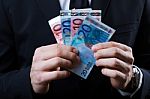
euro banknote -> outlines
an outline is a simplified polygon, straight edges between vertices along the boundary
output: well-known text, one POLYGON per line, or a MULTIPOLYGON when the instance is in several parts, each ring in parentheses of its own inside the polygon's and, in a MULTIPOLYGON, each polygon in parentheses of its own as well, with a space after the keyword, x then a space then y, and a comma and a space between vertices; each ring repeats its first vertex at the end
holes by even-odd
POLYGON ((90 15, 97 19, 97 20, 101 21, 101 10, 96 10, 86 9, 82 10, 84 9, 78 9, 76 10, 72 10, 71 13, 71 28, 72 38, 78 30, 83 21, 85 20, 86 16, 90 15))
POLYGON ((79 50, 79 54, 81 61, 82 64, 78 67, 77 68, 73 68, 72 71, 81 77, 85 79, 87 78, 91 71, 95 63, 95 61, 94 54, 90 48, 95 44, 105 42, 107 42, 114 33, 115 31, 114 29, 108 26, 94 18, 90 16, 87 16, 80 27, 78 31, 73 38, 71 45, 72 46, 73 46, 79 50))
POLYGON ((82 42, 83 40, 82 44, 84 42, 89 48, 95 44, 109 41, 109 40, 115 32, 115 30, 109 26, 97 20, 91 16, 87 16, 85 20, 83 22, 75 36, 75 38, 73 38, 72 43, 75 41, 76 42, 78 42, 79 39, 83 39, 82 42))
POLYGON ((52 31, 57 42, 57 43, 62 44, 63 44, 63 41, 61 27, 61 20, 60 16, 58 16, 48 21, 49 24, 52 31))
POLYGON ((63 41, 65 45, 70 45, 71 41, 71 10, 62 10, 60 11, 61 21, 61 27, 62 33, 63 41))

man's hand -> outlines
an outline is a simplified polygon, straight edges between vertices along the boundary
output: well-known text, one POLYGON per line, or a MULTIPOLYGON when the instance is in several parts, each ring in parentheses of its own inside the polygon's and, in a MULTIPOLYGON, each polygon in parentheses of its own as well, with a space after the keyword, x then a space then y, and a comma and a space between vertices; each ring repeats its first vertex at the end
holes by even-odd
POLYGON ((96 59, 96 66, 101 67, 102 69, 102 74, 106 76, 110 77, 110 80, 113 87, 119 89, 125 89, 131 80, 133 73, 132 67, 134 60, 133 54, 132 53, 132 49, 129 47, 125 45, 119 43, 113 42, 108 42, 104 43, 100 43, 93 46, 92 49, 94 51, 94 55, 96 59))
POLYGON ((36 49, 36 50, 33 57, 32 65, 30 74, 31 82, 33 89, 35 93, 39 93, 41 94, 45 93, 49 90, 50 86, 50 82, 54 80, 61 79, 68 77, 70 73, 69 72, 65 70, 61 71, 60 68, 73 68, 80 60, 79 61, 79 56, 77 56, 78 52, 76 49, 70 46, 61 45, 57 44, 53 44, 53 45, 44 46, 36 49))

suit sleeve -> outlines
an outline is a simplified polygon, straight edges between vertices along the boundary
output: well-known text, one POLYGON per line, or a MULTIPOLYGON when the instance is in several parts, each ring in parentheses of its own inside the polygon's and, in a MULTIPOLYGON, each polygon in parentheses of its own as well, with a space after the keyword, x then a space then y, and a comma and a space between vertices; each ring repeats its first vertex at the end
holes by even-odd
POLYGON ((30 74, 30 68, 20 68, 22 67, 18 65, 16 52, 15 47, 15 38, 12 31, 11 26, 10 27, 11 22, 10 22, 5 10, 3 3, 4 0, 0 0, 0 98, 3 99, 32 99, 32 90, 30 82, 30 77, 29 72, 30 74))
POLYGON ((141 68, 143 75, 142 85, 140 89, 135 95, 135 99, 139 99, 140 96, 140 99, 149 99, 150 97, 150 0, 145 0, 145 6, 143 12, 142 18, 141 19, 141 23, 139 27, 139 30, 137 38, 135 42, 135 45, 133 51, 134 51, 135 61, 135 65, 136 65, 141 68))

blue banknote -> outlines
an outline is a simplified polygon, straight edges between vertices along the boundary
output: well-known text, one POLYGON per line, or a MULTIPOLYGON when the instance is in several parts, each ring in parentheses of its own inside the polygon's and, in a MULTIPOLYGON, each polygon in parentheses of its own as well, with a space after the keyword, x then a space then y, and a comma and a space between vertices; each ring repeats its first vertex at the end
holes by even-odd
POLYGON ((70 45, 71 41, 71 10, 62 10, 60 11, 61 21, 61 28, 62 32, 63 42, 65 45, 70 45))
MULTIPOLYGON (((109 40, 114 33, 115 31, 114 29, 108 26, 101 22, 100 22, 94 18, 90 16, 87 16, 85 20, 84 20, 77 33, 78 34, 74 36, 77 36, 78 36, 83 39, 86 46, 90 48, 91 48, 91 46, 95 45, 95 44, 109 41, 109 40)), ((77 37, 74 39, 75 40, 76 40, 77 37)), ((71 41, 73 42, 75 42, 73 41, 71 41)))
POLYGON ((91 49, 87 47, 84 43, 74 42, 72 46, 74 46, 77 50, 78 48, 79 54, 79 56, 81 60, 81 63, 77 66, 74 68, 69 71, 71 71, 81 77, 85 79, 87 79, 87 78, 90 73, 90 72, 92 69, 94 65, 96 60, 95 59, 93 55, 93 53, 91 49))
POLYGON ((83 22, 75 35, 72 40, 71 45, 78 49, 79 51, 79 55, 81 60, 81 64, 76 68, 72 69, 72 71, 81 77, 85 79, 87 78, 91 71, 94 65, 96 60, 95 61, 94 54, 90 48, 95 44, 105 42, 107 42, 113 34, 114 34, 115 30, 99 21, 94 18, 90 16, 87 16, 85 20, 83 22))

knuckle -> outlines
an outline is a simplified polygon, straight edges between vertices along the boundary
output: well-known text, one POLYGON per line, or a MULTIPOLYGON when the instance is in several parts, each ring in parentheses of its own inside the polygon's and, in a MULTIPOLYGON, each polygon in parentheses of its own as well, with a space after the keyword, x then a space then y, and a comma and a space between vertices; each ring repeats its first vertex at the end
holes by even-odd
POLYGON ((33 57, 33 59, 32 64, 36 62, 38 60, 38 56, 37 58, 35 54, 33 57))
POLYGON ((39 69, 38 67, 39 63, 38 65, 36 61, 35 63, 32 63, 31 69, 31 73, 33 70, 33 72, 39 69))
POLYGON ((39 61, 43 59, 43 54, 36 54, 38 55, 34 55, 33 58, 33 62, 39 61))
POLYGON ((118 77, 117 70, 114 70, 113 74, 114 78, 117 78, 118 77))
POLYGON ((132 48, 128 46, 127 45, 129 52, 132 52, 132 48))
POLYGON ((112 52, 114 56, 117 56, 118 55, 120 50, 118 49, 120 48, 114 47, 113 48, 113 52, 112 52))
POLYGON ((71 53, 73 54, 70 54, 71 59, 75 59, 76 58, 76 54, 75 53, 71 53))
POLYGON ((61 58, 60 57, 56 57, 55 60, 55 65, 60 66, 62 62, 61 63, 61 58))
POLYGON ((115 47, 116 45, 117 44, 113 41, 110 41, 110 45, 115 47))
POLYGON ((116 67, 120 64, 119 63, 117 58, 113 58, 112 66, 113 65, 115 67, 116 67))
POLYGON ((129 58, 131 64, 135 63, 134 62, 134 57, 133 56, 129 58))
POLYGON ((44 47, 43 45, 42 47, 40 47, 36 48, 35 52, 34 53, 33 59, 37 60, 42 58, 42 54, 44 47))
POLYGON ((38 75, 37 78, 37 83, 39 83, 39 84, 43 82, 44 82, 44 80, 42 76, 40 75, 38 75))
POLYGON ((60 57, 61 56, 63 51, 62 51, 60 47, 57 47, 57 57, 60 57))
POLYGON ((38 84, 42 83, 43 81, 43 77, 41 77, 40 73, 39 73, 35 72, 37 73, 32 73, 31 75, 31 79, 33 83, 38 84))
POLYGON ((133 64, 134 62, 134 57, 132 53, 127 53, 128 57, 128 62, 129 64, 133 64))
POLYGON ((45 46, 40 46, 42 47, 39 47, 34 51, 38 54, 44 52, 45 46))
POLYGON ((57 52, 57 57, 60 57, 62 52, 58 49, 57 52))
POLYGON ((40 49, 42 48, 36 48, 35 52, 34 53, 35 56, 39 54, 40 53, 40 49))
POLYGON ((69 51, 73 51, 74 48, 71 46, 66 46, 66 49, 69 51))
POLYGON ((41 47, 37 47, 39 48, 36 48, 35 52, 39 52, 41 49, 41 47))

